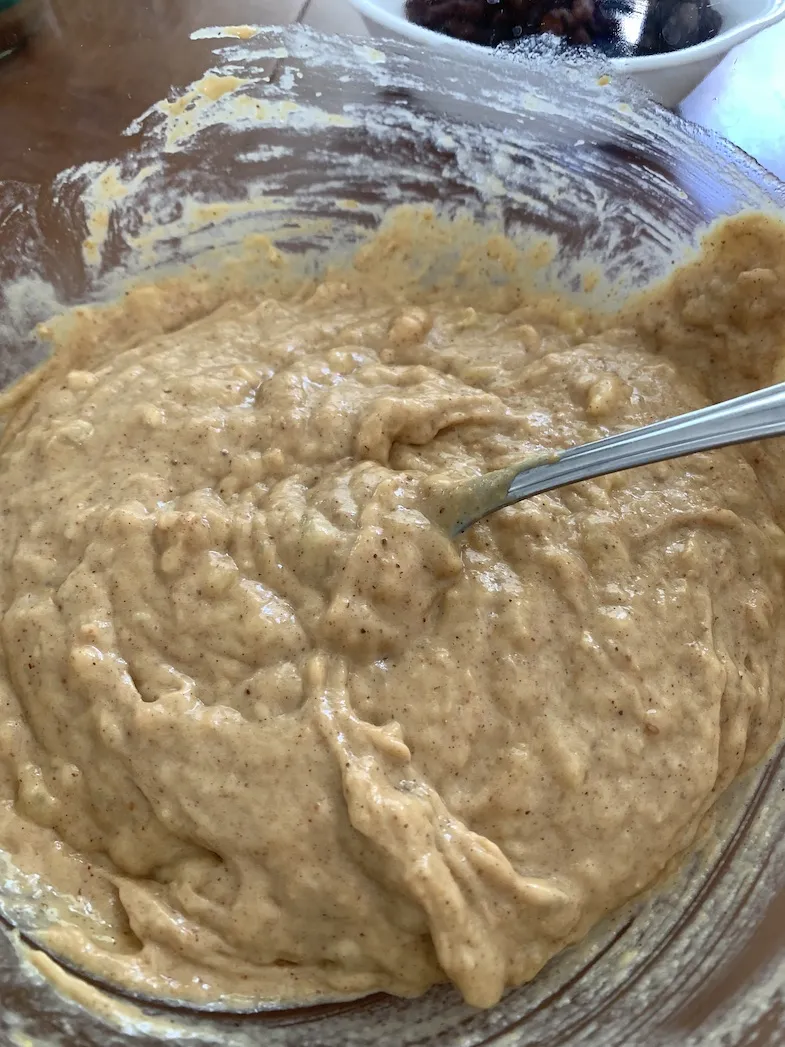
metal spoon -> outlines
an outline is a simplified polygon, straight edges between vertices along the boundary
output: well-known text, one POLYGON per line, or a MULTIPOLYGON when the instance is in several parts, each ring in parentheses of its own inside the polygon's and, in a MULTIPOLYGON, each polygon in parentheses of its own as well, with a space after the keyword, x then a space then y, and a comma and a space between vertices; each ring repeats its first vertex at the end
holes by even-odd
POLYGON ((567 450, 535 455, 522 463, 457 484, 431 501, 428 507, 429 512, 454 538, 487 515, 525 499, 567 485, 604 475, 700 452, 785 434, 785 382, 680 416, 567 450))

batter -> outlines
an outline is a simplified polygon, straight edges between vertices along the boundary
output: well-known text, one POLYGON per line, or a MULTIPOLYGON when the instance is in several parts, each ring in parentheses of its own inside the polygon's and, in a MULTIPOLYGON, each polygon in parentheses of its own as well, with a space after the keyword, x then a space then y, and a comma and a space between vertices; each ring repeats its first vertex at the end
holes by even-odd
MULTIPOLYGON (((583 315, 561 302, 490 294, 474 300, 445 288, 415 298, 389 285, 367 251, 358 269, 291 294, 251 295, 180 281, 136 290, 111 309, 80 311, 46 366, 5 395, 0 453, 0 844, 23 872, 37 874, 60 909, 47 941, 73 962, 140 992, 207 1002, 223 998, 299 1001, 382 989, 410 996, 449 978, 472 1004, 489 1007, 617 905, 646 888, 694 841, 706 814, 734 777, 764 755, 780 728, 783 693, 783 470, 779 443, 711 453, 578 485, 507 508, 452 542, 421 510, 424 489, 701 406, 781 378, 785 345, 785 231, 769 218, 748 215, 715 232, 696 263, 613 320, 583 315)), ((394 230, 379 242, 378 259, 395 250, 394 230)))

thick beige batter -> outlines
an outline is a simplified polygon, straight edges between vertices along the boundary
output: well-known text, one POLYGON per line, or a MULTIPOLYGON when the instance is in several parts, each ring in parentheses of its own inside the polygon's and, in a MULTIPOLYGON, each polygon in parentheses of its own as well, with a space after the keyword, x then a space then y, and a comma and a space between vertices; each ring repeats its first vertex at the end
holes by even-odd
POLYGON ((381 989, 411 995, 449 977, 472 1004, 491 1005, 614 907, 651 884, 694 838, 708 809, 737 773, 764 755, 779 727, 784 690, 782 474, 778 444, 714 453, 575 486, 504 510, 452 544, 416 507, 423 487, 658 419, 775 380, 785 350, 785 231, 753 216, 720 230, 695 268, 682 271, 659 296, 609 323, 556 303, 459 299, 443 290, 415 303, 386 286, 366 251, 360 272, 284 298, 216 300, 182 282, 139 290, 108 312, 83 312, 48 367, 9 394, 0 449, 0 843, 21 867, 72 898, 48 940, 80 964, 143 991, 208 1001, 222 994, 292 1000, 381 989))

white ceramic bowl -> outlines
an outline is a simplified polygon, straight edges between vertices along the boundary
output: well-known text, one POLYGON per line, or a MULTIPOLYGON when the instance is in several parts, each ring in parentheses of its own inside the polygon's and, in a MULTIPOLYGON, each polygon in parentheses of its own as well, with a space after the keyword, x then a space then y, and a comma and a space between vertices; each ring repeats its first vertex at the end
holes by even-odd
MULTIPOLYGON (((717 37, 700 45, 669 54, 638 58, 609 60, 613 72, 632 76, 666 106, 675 107, 700 83, 733 47, 785 17, 785 0, 715 0, 715 6, 724 17, 724 28, 717 37)), ((362 16, 372 36, 405 38, 426 47, 456 54, 468 50, 474 53, 487 49, 418 26, 408 21, 404 14, 405 0, 348 0, 362 16)))

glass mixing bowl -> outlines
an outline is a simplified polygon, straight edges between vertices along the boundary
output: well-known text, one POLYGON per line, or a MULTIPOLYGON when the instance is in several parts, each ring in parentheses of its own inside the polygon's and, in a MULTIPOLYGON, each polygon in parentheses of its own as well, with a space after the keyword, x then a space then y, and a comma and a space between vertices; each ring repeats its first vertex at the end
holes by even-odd
MULTIPOLYGON (((118 161, 64 172, 50 186, 0 185, 0 386, 41 358, 42 349, 30 332, 35 323, 67 305, 112 297, 127 280, 195 261, 208 265, 251 233, 266 233, 302 267, 315 271, 369 234, 391 206, 425 202, 499 225, 516 241, 551 236, 556 251, 537 279, 607 309, 693 251, 701 230, 719 216, 749 208, 780 209, 785 203, 783 187, 732 147, 598 76, 592 68, 565 70, 543 62, 503 67, 481 57, 457 60, 393 43, 380 51, 360 41, 323 37, 304 30, 263 30, 251 39, 223 40, 216 62, 215 74, 175 104, 154 106, 117 142, 118 161), (600 265, 606 277, 590 294, 583 279, 587 265, 600 265)), ((8 879, 0 890, 6 925, 0 936, 0 1038, 3 1043, 92 1047, 158 1043, 282 1047, 466 1047, 696 1045, 753 1046, 785 1043, 783 1000, 785 888, 785 770, 779 749, 768 764, 735 786, 707 830, 703 847, 661 888, 613 916, 585 942, 554 960, 534 983, 509 993, 500 1005, 484 1013, 469 1008, 446 986, 410 1002, 377 995, 362 1000, 241 1016, 132 1001, 72 970, 62 992, 39 974, 46 961, 8 879)))

